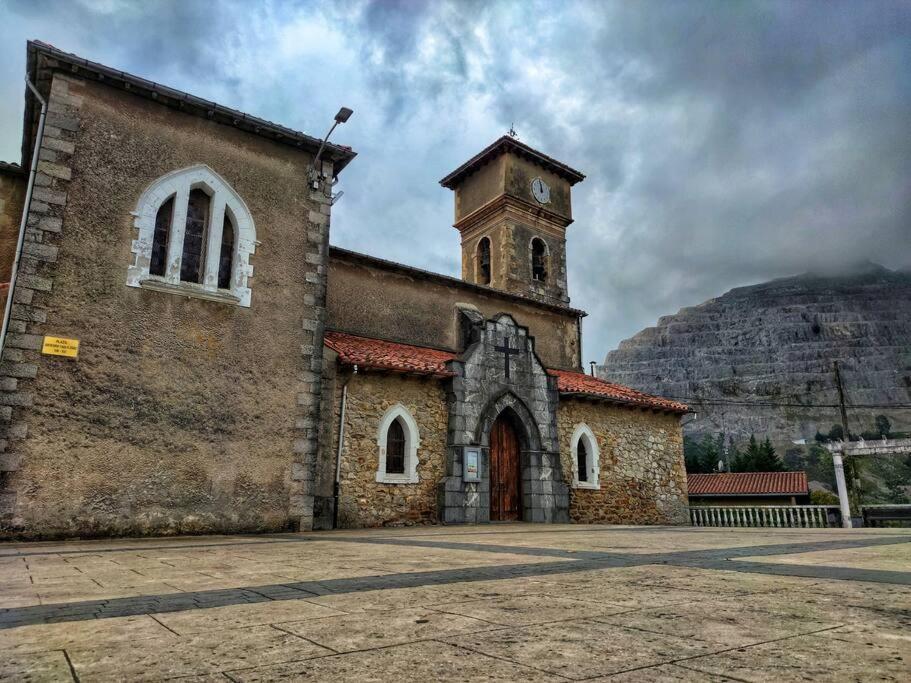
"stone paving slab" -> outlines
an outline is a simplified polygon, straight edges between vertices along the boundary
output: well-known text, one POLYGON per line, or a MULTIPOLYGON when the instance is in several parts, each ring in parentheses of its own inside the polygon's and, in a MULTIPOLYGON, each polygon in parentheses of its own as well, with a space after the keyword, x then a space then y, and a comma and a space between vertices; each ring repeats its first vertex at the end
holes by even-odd
POLYGON ((273 681, 348 681, 362 683, 385 683, 402 680, 450 682, 459 683, 466 681, 524 681, 530 683, 565 681, 566 679, 509 661, 482 655, 448 644, 437 642, 425 642, 322 658, 248 670, 231 671, 229 675, 232 680, 245 683, 273 681))
POLYGON ((844 640, 834 637, 835 631, 785 639, 689 660, 681 664, 696 671, 751 681, 794 681, 798 680, 835 682, 872 681, 890 681, 901 683, 908 681, 911 668, 911 643, 906 639, 867 638, 861 641, 851 638, 844 640))
POLYGON ((669 681, 911 680, 911 531, 892 529, 864 530, 714 529, 516 524, 342 531, 319 533, 0 544, 0 680, 155 680, 218 681, 275 680, 364 681, 566 680, 669 681))
POLYGON ((484 654, 501 657, 554 674, 577 680, 619 672, 630 669, 661 664, 683 658, 713 652, 713 647, 709 643, 606 624, 592 619, 585 619, 458 637, 444 641, 484 654))

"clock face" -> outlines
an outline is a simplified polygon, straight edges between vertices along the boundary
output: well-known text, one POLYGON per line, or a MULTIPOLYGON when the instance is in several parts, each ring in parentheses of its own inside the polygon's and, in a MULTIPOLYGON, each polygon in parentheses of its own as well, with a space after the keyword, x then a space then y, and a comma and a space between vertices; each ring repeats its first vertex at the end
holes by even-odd
POLYGON ((532 193, 536 201, 542 204, 547 204, 550 200, 550 187, 540 178, 535 178, 531 184, 532 193))

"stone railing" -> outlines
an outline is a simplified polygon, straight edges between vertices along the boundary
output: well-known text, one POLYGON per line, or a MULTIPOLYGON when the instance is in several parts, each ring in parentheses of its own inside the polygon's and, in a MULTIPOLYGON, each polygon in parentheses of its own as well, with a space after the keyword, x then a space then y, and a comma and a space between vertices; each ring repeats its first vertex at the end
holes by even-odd
POLYGON ((785 506, 690 506, 690 521, 693 526, 706 527, 759 527, 782 528, 824 528, 841 526, 841 514, 838 506, 806 505, 785 506))

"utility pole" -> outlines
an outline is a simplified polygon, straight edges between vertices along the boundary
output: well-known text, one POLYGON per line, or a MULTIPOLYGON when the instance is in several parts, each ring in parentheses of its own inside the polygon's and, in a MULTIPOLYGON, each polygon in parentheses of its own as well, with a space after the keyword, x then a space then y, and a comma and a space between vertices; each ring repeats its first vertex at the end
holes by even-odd
POLYGON ((833 363, 835 377, 835 381, 838 393, 840 410, 841 421, 843 430, 843 438, 845 442, 849 441, 849 436, 848 425, 843 386, 840 372, 839 361, 835 360, 833 363))
POLYGON ((847 486, 845 479, 845 469, 842 454, 846 453, 845 445, 850 440, 842 379, 840 372, 839 361, 835 360, 833 366, 836 386, 838 393, 841 420, 843 431, 843 445, 841 453, 833 455, 833 461, 838 489, 844 528, 851 528, 852 524, 850 517, 852 506, 859 516, 858 486, 856 462, 852 460, 847 463, 847 486))

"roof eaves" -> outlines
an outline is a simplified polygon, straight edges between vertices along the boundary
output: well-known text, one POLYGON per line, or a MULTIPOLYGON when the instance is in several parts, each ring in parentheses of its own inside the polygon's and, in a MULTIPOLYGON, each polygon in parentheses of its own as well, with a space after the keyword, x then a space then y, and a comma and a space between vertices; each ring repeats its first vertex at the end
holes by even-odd
MULTIPOLYGON (((253 133, 280 143, 303 148, 314 152, 320 148, 320 139, 286 127, 148 80, 63 51, 49 44, 34 40, 28 42, 29 69, 38 69, 37 56, 42 55, 69 65, 71 71, 85 70, 107 84, 157 101, 166 106, 175 106, 161 98, 169 98, 182 111, 200 116, 253 133)), ((334 171, 336 175, 357 155, 351 148, 327 142, 323 154, 335 162, 334 171)))
POLYGON ((686 406, 678 405, 666 405, 649 401, 642 401, 631 399, 626 399, 593 392, 575 391, 559 391, 560 395, 575 397, 582 397, 588 399, 611 403, 627 407, 640 408, 648 410, 655 410, 661 412, 668 412, 678 414, 684 414, 692 411, 686 406))

